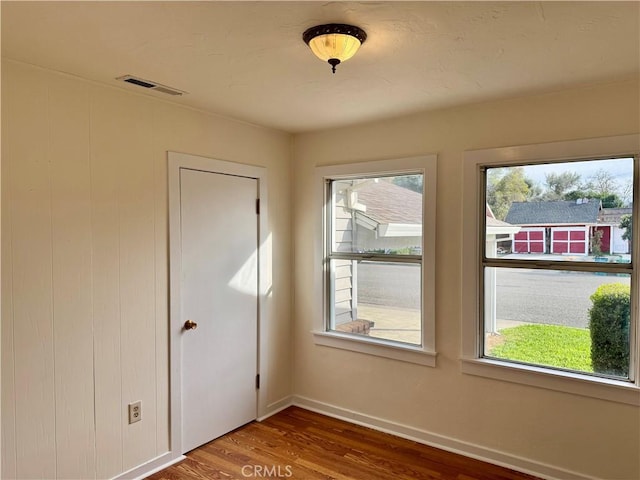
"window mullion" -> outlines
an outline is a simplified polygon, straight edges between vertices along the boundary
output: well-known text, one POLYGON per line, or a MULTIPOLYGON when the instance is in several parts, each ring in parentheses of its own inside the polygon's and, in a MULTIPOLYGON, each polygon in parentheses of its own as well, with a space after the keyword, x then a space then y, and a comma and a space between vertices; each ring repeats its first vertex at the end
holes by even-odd
POLYGON ((422 255, 391 255, 369 254, 364 254, 345 252, 333 252, 326 257, 331 260, 355 260, 360 261, 383 262, 406 263, 422 263, 422 255))
POLYGON ((605 263, 573 261, 543 261, 529 260, 507 259, 497 259, 485 258, 482 262, 482 267, 516 268, 548 270, 582 271, 589 272, 618 273, 631 274, 634 266, 630 263, 605 263))

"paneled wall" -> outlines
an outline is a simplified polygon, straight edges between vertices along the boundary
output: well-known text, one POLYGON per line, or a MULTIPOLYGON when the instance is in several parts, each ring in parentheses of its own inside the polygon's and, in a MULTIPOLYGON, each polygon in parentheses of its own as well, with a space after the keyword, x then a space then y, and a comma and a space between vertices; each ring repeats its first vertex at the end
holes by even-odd
POLYGON ((286 134, 212 116, 149 97, 99 85, 10 61, 3 61, 2 72, 2 478, 73 479, 110 478, 169 451, 167 216, 166 150, 172 150, 268 167, 274 264, 269 333, 266 339, 269 401, 275 402, 290 394, 289 156, 291 138, 286 134), (127 403, 142 400, 142 422, 127 425, 127 403))

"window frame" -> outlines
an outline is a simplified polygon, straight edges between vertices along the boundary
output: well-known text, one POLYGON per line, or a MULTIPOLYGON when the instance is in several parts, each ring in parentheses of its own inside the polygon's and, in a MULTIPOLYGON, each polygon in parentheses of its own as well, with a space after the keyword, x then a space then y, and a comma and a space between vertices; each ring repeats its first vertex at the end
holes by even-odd
POLYGON ((319 213, 316 221, 315 252, 316 305, 320 307, 314 321, 313 335, 315 344, 348 350, 432 367, 436 365, 435 336, 435 231, 437 158, 435 154, 414 157, 316 167, 315 176, 315 211, 319 213), (421 259, 414 255, 357 254, 353 253, 327 255, 331 240, 329 229, 330 203, 327 197, 327 181, 354 178, 359 178, 419 174, 423 175, 423 201, 422 252, 421 259), (421 306, 422 328, 422 345, 418 345, 333 331, 329 329, 331 310, 329 290, 331 286, 329 267, 330 257, 357 257, 366 260, 380 260, 420 262, 421 266, 422 301, 421 306))
MULTIPOLYGON (((626 272, 631 274, 632 291, 638 292, 639 270, 639 236, 640 228, 638 218, 639 204, 640 135, 633 134, 612 137, 467 151, 464 155, 463 180, 464 191, 463 204, 463 261, 462 350, 461 369, 463 373, 634 405, 640 405, 640 362, 638 351, 640 345, 639 330, 640 317, 638 313, 640 294, 632 295, 630 335, 630 381, 597 376, 483 357, 484 339, 484 330, 481 310, 484 306, 481 276, 486 266, 564 269, 577 267, 562 261, 505 260, 486 258, 484 229, 486 224, 484 199, 485 180, 484 169, 491 167, 504 167, 530 164, 553 163, 627 157, 634 158, 634 209, 632 263, 626 272)), ((611 268, 595 262, 583 262, 584 269, 601 271, 611 268)), ((625 266, 613 267, 614 271, 622 271, 625 266)))

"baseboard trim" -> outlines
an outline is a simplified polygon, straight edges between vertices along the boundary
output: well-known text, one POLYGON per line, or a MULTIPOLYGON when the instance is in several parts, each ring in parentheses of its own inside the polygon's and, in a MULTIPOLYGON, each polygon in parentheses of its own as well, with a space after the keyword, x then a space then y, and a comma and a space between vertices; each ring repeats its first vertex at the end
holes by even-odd
MULTIPOLYGON (((125 472, 113 478, 112 480, 141 480, 153 474, 185 459, 185 455, 175 455, 168 451, 167 453, 125 472)), ((293 405, 293 396, 288 396, 268 405, 265 414, 257 418, 257 421, 262 421, 293 405)))
POLYGON ((155 458, 121 474, 113 478, 112 480, 141 480, 155 473, 181 461, 187 458, 183 455, 176 455, 171 452, 167 452, 167 453, 155 458))
POLYGON ((260 422, 289 407, 293 405, 293 396, 287 396, 277 401, 267 405, 266 412, 256 419, 260 422))
MULTIPOLYGON (((447 451, 455 453, 550 480, 598 480, 597 478, 503 452, 409 426, 381 418, 365 414, 302 396, 293 395, 285 397, 268 405, 266 413, 256 420, 262 421, 292 405, 332 417, 394 435, 447 451)), ((185 459, 185 455, 176 455, 167 453, 119 475, 111 480, 140 480, 185 459)))
POLYGON ((485 447, 387 420, 347 409, 301 396, 292 396, 292 404, 305 409, 391 434, 437 448, 528 474, 551 480, 597 480, 597 478, 528 459, 485 447))

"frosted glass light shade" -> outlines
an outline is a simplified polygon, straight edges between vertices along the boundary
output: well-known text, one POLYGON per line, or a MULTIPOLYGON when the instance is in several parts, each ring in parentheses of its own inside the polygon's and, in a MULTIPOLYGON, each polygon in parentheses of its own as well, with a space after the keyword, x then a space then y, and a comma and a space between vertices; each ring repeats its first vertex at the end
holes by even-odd
POLYGON ((367 38, 366 32, 358 27, 344 24, 326 24, 309 28, 303 34, 303 41, 307 43, 314 54, 323 61, 327 61, 332 67, 334 74, 336 66, 354 56, 357 51, 367 38))
POLYGON ((345 34, 334 33, 336 34, 321 35, 310 40, 309 46, 315 55, 323 61, 327 61, 330 59, 337 59, 343 62, 347 60, 353 56, 361 46, 361 42, 355 37, 345 34))

